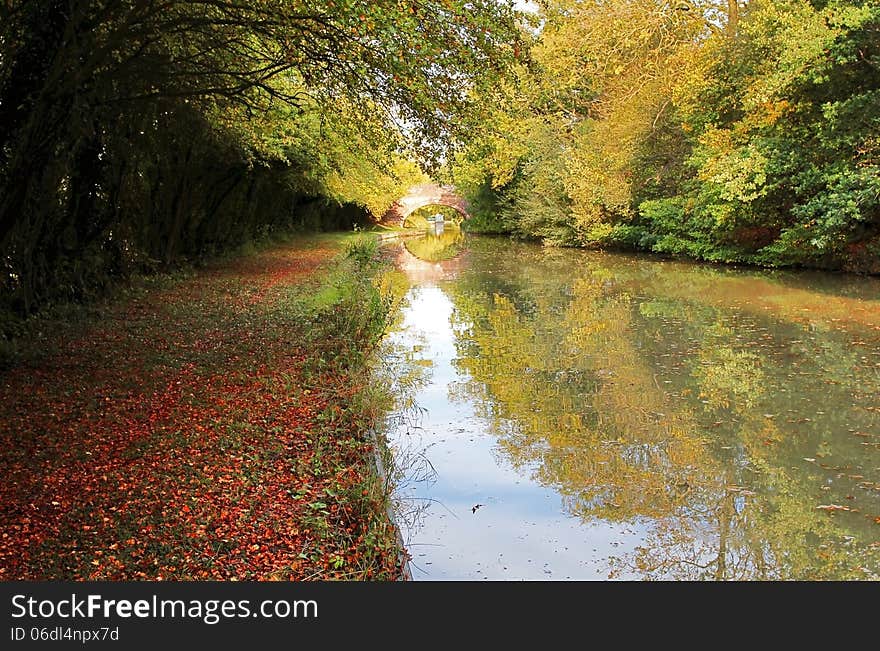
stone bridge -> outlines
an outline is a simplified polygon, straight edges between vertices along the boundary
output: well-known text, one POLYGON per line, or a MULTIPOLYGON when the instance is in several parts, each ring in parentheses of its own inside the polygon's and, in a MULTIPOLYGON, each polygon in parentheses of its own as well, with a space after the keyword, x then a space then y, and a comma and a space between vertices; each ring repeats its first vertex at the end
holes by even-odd
POLYGON ((408 216, 416 210, 425 206, 436 205, 451 207, 459 212, 465 220, 469 218, 467 202, 457 194, 453 186, 431 183, 418 185, 411 187, 406 195, 392 205, 382 218, 381 223, 388 226, 402 226, 408 216))

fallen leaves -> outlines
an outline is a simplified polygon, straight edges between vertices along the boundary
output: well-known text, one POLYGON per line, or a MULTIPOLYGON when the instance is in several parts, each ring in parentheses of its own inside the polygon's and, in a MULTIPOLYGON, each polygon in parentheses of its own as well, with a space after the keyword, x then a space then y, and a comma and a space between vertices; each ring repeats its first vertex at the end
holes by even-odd
POLYGON ((0 375, 0 532, 0 580, 27 579, 267 579, 340 578, 359 575, 393 579, 400 570, 393 534, 371 480, 371 451, 362 434, 362 415, 349 408, 355 379, 326 366, 318 373, 309 368, 310 390, 302 390, 304 370, 313 352, 276 302, 335 255, 335 247, 287 247, 206 269, 185 280, 108 309, 108 313, 73 338, 56 340, 53 353, 0 375), (321 416, 333 412, 332 423, 321 416))

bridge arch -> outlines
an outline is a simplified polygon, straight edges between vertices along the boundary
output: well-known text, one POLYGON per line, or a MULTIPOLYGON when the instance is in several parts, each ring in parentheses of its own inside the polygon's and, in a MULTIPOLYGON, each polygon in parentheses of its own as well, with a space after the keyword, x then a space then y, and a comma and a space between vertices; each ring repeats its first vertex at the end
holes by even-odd
POLYGON ((468 204, 455 190, 454 186, 432 183, 416 185, 410 188, 407 194, 392 205, 381 220, 383 224, 391 226, 403 226, 405 221, 412 213, 420 208, 433 205, 444 206, 452 208, 459 212, 465 220, 469 219, 468 204))

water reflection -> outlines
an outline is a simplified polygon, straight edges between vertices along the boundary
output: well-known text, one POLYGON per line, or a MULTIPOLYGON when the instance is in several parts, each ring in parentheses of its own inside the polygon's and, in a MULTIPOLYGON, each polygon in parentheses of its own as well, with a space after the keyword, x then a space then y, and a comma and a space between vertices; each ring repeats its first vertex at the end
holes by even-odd
POLYGON ((686 579, 877 579, 880 542, 880 283, 877 279, 725 269, 632 256, 553 250, 499 240, 469 238, 465 263, 428 281, 413 274, 403 323, 390 340, 430 364, 431 374, 415 399, 429 410, 421 435, 438 476, 433 487, 408 489, 449 508, 426 508, 415 541, 431 541, 415 558, 443 569, 427 577, 600 578, 605 576, 686 579), (505 573, 483 570, 497 564, 498 555, 509 554, 505 573), (517 546, 521 532, 549 544, 517 546), (426 302, 446 302, 443 315, 426 309, 426 302), (552 573, 531 571, 546 562, 552 573), (475 523, 491 522, 494 535, 475 523))
POLYGON ((454 223, 444 224, 444 222, 439 222, 430 226, 422 237, 404 239, 404 246, 409 253, 423 261, 436 262, 452 259, 461 253, 461 248, 464 238, 462 231, 454 223))

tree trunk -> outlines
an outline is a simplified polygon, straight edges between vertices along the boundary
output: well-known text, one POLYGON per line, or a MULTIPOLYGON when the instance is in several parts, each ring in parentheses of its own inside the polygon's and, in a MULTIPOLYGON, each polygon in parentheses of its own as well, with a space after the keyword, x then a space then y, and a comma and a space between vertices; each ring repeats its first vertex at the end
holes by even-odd
POLYGON ((728 0, 728 18, 726 27, 728 36, 731 38, 735 37, 737 31, 739 19, 739 7, 738 0, 728 0))
POLYGON ((100 157, 101 145, 96 134, 92 134, 78 150, 73 159, 73 166, 70 172, 70 196, 68 214, 70 222, 74 227, 76 235, 76 246, 81 247, 96 237, 103 229, 103 220, 98 213, 97 194, 102 179, 103 167, 100 157))
POLYGON ((721 507, 718 514, 719 520, 719 543, 718 554, 716 562, 715 580, 722 581, 729 579, 728 574, 728 548, 730 533, 730 524, 734 513, 733 494, 726 494, 722 499, 721 507))
POLYGON ((47 92, 52 96, 50 79, 58 74, 58 68, 68 57, 61 53, 71 20, 69 0, 53 0, 46 3, 34 3, 26 9, 21 32, 25 37, 10 63, 10 71, 0 91, 0 186, 4 191, 0 196, 0 246, 8 246, 10 236, 19 224, 34 219, 31 203, 38 201, 45 188, 46 171, 55 154, 53 147, 64 136, 70 113, 69 97, 46 97, 47 92))
POLYGON ((181 179, 177 186, 171 206, 172 220, 168 234, 168 238, 164 258, 165 266, 170 266, 175 256, 177 244, 180 238, 184 222, 188 217, 188 208, 190 204, 188 199, 189 187, 189 174, 187 168, 192 151, 191 147, 185 156, 183 169, 181 173, 181 179))
POLYGON ((41 3, 34 3, 32 10, 28 11, 22 31, 27 36, 11 63, 11 69, 5 83, 0 89, 0 156, 19 131, 33 109, 33 103, 43 89, 62 42, 69 18, 67 0, 54 0, 41 7, 41 3))

